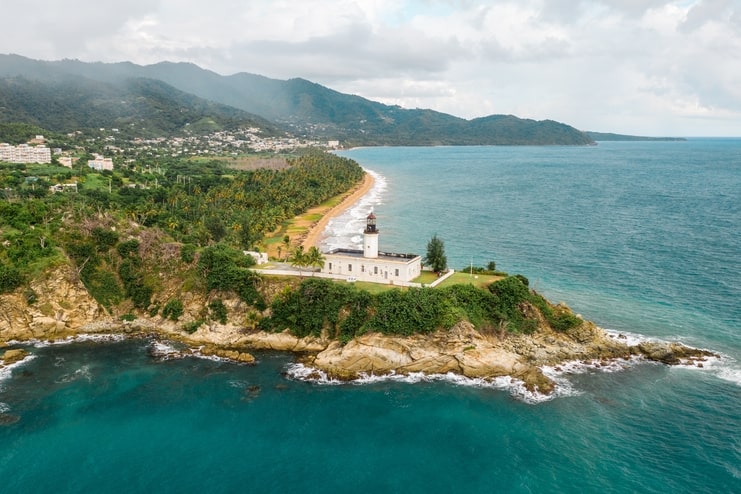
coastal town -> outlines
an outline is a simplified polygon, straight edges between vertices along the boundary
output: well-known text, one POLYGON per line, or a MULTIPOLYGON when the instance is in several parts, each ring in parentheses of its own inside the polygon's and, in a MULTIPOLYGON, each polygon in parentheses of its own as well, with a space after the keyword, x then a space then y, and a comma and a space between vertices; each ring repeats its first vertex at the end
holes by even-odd
POLYGON ((157 137, 147 138, 139 137, 129 138, 121 134, 120 130, 116 128, 107 129, 101 128, 94 132, 77 131, 66 134, 65 147, 50 147, 45 136, 37 135, 26 143, 15 145, 0 142, 0 162, 49 164, 55 161, 71 169, 77 162, 77 157, 85 153, 93 153, 94 158, 87 161, 88 166, 95 170, 112 170, 115 164, 131 163, 140 157, 162 158, 167 157, 234 157, 246 155, 288 153, 307 148, 326 149, 339 149, 340 140, 323 141, 286 135, 278 136, 265 136, 257 126, 233 130, 217 131, 202 135, 194 134, 182 136, 157 137))

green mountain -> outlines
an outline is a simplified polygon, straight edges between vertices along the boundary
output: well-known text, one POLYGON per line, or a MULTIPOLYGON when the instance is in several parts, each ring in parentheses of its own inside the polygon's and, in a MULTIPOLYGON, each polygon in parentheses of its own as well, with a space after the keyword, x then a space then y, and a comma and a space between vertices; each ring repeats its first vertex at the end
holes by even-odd
POLYGON ((128 63, 86 63, 74 60, 65 60, 52 62, 38 61, 15 55, 0 55, 0 79, 21 77, 36 83, 63 83, 71 79, 92 81, 119 88, 119 81, 146 79, 163 83, 181 92, 256 115, 289 129, 295 134, 319 138, 339 139, 350 145, 584 145, 595 142, 587 134, 563 123, 522 119, 509 115, 496 115, 470 120, 430 110, 420 109, 409 110, 372 101, 358 96, 344 94, 303 79, 278 80, 247 73, 223 76, 189 63, 174 63, 166 62, 145 66, 128 63))
POLYGON ((187 131, 196 133, 247 126, 263 128, 266 134, 276 134, 280 132, 275 125, 262 118, 239 109, 204 99, 176 89, 160 80, 132 77, 105 82, 71 74, 59 73, 28 72, 21 75, 0 77, 0 122, 20 122, 34 125, 57 133, 89 128, 118 128, 122 133, 137 136, 177 135, 187 131))

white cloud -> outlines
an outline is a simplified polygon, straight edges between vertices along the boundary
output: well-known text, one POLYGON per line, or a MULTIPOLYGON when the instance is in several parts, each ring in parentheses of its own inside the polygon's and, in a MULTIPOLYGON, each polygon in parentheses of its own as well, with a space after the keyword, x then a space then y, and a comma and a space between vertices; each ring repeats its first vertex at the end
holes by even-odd
POLYGON ((250 72, 280 78, 303 77, 338 90, 408 107, 426 107, 468 118, 498 113, 562 121, 583 129, 647 134, 738 135, 741 128, 741 20, 741 0, 300 0, 209 0, 135 0, 125 2, 32 0, 4 7, 4 17, 13 19, 0 39, 0 51, 44 59, 77 58, 89 61, 131 61, 144 64, 166 60, 191 62, 220 73, 250 72))

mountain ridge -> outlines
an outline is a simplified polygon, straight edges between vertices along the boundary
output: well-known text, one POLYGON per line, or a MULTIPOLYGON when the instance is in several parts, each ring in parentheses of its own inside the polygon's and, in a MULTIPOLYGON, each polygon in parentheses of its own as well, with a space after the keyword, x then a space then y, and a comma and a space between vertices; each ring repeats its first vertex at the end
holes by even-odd
POLYGON ((377 102, 359 96, 346 94, 301 78, 279 80, 245 72, 224 76, 187 62, 161 62, 149 65, 138 65, 131 62, 103 63, 74 60, 44 61, 34 60, 18 55, 0 55, 0 80, 21 76, 31 81, 51 83, 68 82, 77 78, 118 87, 123 79, 151 79, 168 85, 177 91, 252 114, 286 129, 297 135, 340 140, 348 146, 361 145, 589 145, 595 142, 588 134, 569 125, 551 120, 536 121, 509 115, 492 115, 469 120, 428 109, 406 109, 377 102))

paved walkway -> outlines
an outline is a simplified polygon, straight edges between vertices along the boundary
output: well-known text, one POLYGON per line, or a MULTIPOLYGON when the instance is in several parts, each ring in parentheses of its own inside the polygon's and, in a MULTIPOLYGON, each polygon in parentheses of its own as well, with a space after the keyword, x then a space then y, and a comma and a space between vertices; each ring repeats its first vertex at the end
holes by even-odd
MULTIPOLYGON (((350 276, 325 273, 304 269, 300 270, 287 263, 277 262, 271 262, 264 267, 256 267, 251 269, 259 274, 286 276, 298 276, 308 278, 312 277, 319 278, 343 280, 347 280, 350 276)), ((454 270, 450 269, 445 274, 426 286, 435 287, 454 274, 454 270)), ((422 287, 422 283, 412 282, 401 282, 395 281, 392 283, 384 283, 395 286, 418 287, 422 287)))

